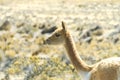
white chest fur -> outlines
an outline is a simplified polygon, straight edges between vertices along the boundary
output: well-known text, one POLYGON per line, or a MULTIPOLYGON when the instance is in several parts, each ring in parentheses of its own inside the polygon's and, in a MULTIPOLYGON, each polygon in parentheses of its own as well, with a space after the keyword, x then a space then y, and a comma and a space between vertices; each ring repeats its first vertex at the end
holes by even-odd
POLYGON ((79 72, 80 77, 81 75, 81 80, 90 80, 91 73, 90 72, 80 71, 79 72))

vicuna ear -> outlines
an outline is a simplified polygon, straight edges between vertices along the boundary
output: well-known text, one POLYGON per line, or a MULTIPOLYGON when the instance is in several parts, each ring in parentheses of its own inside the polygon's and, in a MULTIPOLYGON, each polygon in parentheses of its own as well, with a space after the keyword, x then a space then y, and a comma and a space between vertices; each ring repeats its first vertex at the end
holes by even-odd
POLYGON ((62 20, 62 27, 64 31, 68 31, 67 30, 65 26, 65 24, 62 20))

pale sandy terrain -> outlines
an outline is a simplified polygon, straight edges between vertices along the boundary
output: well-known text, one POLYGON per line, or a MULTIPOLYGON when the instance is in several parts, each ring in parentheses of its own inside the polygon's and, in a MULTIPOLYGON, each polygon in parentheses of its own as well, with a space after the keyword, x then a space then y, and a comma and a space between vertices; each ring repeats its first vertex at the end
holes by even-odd
POLYGON ((61 27, 61 21, 65 21, 66 25, 71 32, 76 44, 76 45, 81 57, 89 64, 92 64, 104 58, 106 58, 114 56, 120 56, 119 51, 120 53, 120 1, 118 0, 98 0, 61 0, 7 0, 0 0, 0 80, 2 79, 9 80, 80 80, 80 76, 78 76, 72 65, 65 55, 65 50, 60 46, 55 46, 43 45, 43 42, 56 28, 61 27), (32 55, 35 54, 35 56, 32 55))

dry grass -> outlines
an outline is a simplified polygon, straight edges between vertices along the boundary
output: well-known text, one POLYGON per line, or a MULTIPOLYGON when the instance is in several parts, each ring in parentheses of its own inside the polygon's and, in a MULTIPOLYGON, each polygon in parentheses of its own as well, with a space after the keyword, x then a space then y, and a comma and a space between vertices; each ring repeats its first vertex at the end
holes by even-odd
MULTIPOLYGON (((63 49, 63 47, 56 46, 54 47, 50 46, 42 45, 44 38, 48 37, 44 35, 39 35, 39 37, 36 37, 33 42, 28 41, 31 40, 33 38, 32 33, 33 33, 39 30, 35 30, 37 29, 33 27, 32 28, 30 27, 32 23, 26 23, 30 25, 26 25, 25 26, 26 22, 24 22, 22 26, 21 24, 21 27, 27 27, 22 29, 24 30, 19 29, 17 33, 21 34, 22 40, 18 38, 15 38, 15 34, 10 34, 12 33, 8 32, 0 36, 0 60, 1 62, 3 58, 2 57, 4 56, 14 61, 10 61, 12 62, 8 64, 8 68, 7 69, 5 68, 6 73, 11 74, 19 74, 24 73, 27 75, 28 79, 29 80, 76 80, 80 80, 80 76, 78 76, 71 63, 68 62, 68 65, 66 61, 68 61, 65 56, 65 49, 63 49), (28 27, 29 26, 29 29, 30 33, 25 33, 25 28, 27 31, 28 27), (15 57, 16 55, 20 57, 15 57), (34 56, 31 55, 33 54, 34 56)), ((48 17, 49 19, 50 17, 50 21, 52 17, 56 16, 56 14, 63 15, 59 17, 63 19, 63 18, 69 19, 69 17, 73 17, 71 19, 75 20, 74 16, 77 19, 82 15, 78 13, 79 15, 74 14, 75 11, 72 12, 74 13, 70 13, 71 15, 66 14, 67 11, 67 8, 69 8, 69 6, 65 9, 59 7, 59 5, 58 4, 56 8, 55 9, 53 5, 52 7, 51 5, 62 3, 68 4, 69 3, 70 5, 74 3, 75 4, 95 2, 102 3, 112 3, 116 2, 119 3, 120 1, 118 0, 11 0, 0 0, 0 4, 4 4, 8 5, 13 4, 27 4, 31 6, 32 4, 41 4, 39 5, 43 7, 45 6, 45 9, 46 12, 41 13, 37 12, 33 11, 34 12, 32 13, 27 12, 27 8, 25 14, 19 14, 14 12, 17 12, 18 10, 21 12, 19 13, 24 13, 18 9, 20 8, 13 8, 14 10, 11 9, 11 11, 14 11, 10 17, 16 17, 15 19, 11 19, 15 21, 14 23, 16 23, 18 19, 17 17, 20 15, 23 15, 23 17, 28 14, 28 18, 27 19, 23 19, 21 20, 23 21, 30 20, 30 22, 34 21, 35 22, 38 20, 38 22, 42 23, 41 20, 44 16, 46 21, 48 17), (54 14, 50 13, 55 11, 57 7, 59 8, 58 11, 59 12, 64 13, 65 15, 58 13, 54 14), (51 10, 48 9, 49 7, 50 4, 51 8, 50 6, 51 10), (49 5, 46 6, 44 5, 48 4, 49 4, 49 5), (33 19, 33 18, 37 18, 34 20, 33 19), (35 14, 33 14, 33 13, 35 12, 35 14)), ((91 64, 96 63, 96 62, 101 60, 102 59, 114 56, 120 56, 119 51, 120 53, 120 46, 118 42, 118 44, 114 44, 110 42, 99 42, 99 43, 94 40, 90 43, 91 44, 85 43, 80 44, 79 42, 76 43, 77 49, 80 54, 80 55, 87 63, 91 64)), ((76 34, 77 33, 73 31, 77 28, 75 27, 80 27, 81 23, 79 26, 69 25, 71 26, 70 30, 76 34)), ((106 16, 114 16, 112 15, 104 15, 105 21, 104 22, 107 20, 110 21, 106 16)), ((2 14, 0 15, 4 17, 7 13, 8 14, 7 10, 6 10, 4 15, 2 14)), ((96 35, 97 35, 101 33, 102 32, 97 32, 93 34, 96 35)), ((30 9, 34 10, 34 7, 30 8, 32 7, 27 7, 30 9)), ((21 7, 26 8, 22 5, 19 7, 23 6, 21 7)), ((102 12, 99 13, 103 16, 102 12)), ((87 28, 86 25, 84 24, 85 26, 82 26, 87 28)), ((100 20, 98 19, 95 17, 96 20, 100 20)), ((92 13, 91 11, 91 14, 94 14, 94 12, 92 13)), ((84 22, 87 24, 87 21, 84 22)), ((112 11, 115 13, 118 13, 116 12, 112 11)), ((59 24, 61 19, 59 20, 59 24)), ((78 35, 76 38, 78 39, 78 35)), ((86 16, 89 16, 89 12, 88 15, 86 16)), ((21 22, 19 25, 19 27, 21 23, 22 24, 21 22)), ((94 23, 94 21, 91 22, 94 23)), ((70 10, 71 12, 71 7, 70 10)))
POLYGON ((119 0, 66 0, 68 1, 64 0, 58 0, 60 1, 56 0, 11 0, 13 1, 9 0, 0 0, 0 4, 12 4, 10 3, 18 4, 35 4, 33 3, 37 4, 35 3, 39 4, 44 3, 51 3, 51 4, 55 3, 53 4, 63 2, 68 3, 72 3, 76 4, 81 3, 90 3, 94 2, 103 3, 110 3, 108 2, 112 3, 116 3, 120 2, 119 0))

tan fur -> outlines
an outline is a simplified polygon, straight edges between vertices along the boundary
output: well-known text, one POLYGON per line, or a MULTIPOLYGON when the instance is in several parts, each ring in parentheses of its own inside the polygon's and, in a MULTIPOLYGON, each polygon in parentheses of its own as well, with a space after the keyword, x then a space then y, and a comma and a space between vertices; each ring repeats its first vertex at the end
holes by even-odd
POLYGON ((69 31, 66 35, 65 42, 65 44, 64 44, 67 51, 69 57, 71 61, 77 70, 88 71, 90 71, 92 69, 91 66, 89 66, 81 59, 77 53, 77 51, 72 39, 70 33, 69 35, 69 31))
POLYGON ((118 80, 119 75, 118 77, 119 73, 120 75, 119 67, 120 69, 120 58, 114 57, 116 58, 109 58, 101 61, 97 63, 96 63, 91 71, 92 75, 91 74, 91 79, 89 80, 118 80))
POLYGON ((91 66, 92 65, 87 65, 79 56, 76 49, 74 42, 71 36, 69 30, 68 32, 65 26, 63 21, 62 24, 63 29, 56 30, 51 37, 48 38, 45 42, 45 43, 50 44, 56 45, 57 43, 58 45, 63 44, 65 46, 67 53, 72 63, 78 72, 78 73, 82 74, 83 77, 82 80, 120 80, 120 58, 109 58, 101 61, 91 66))

